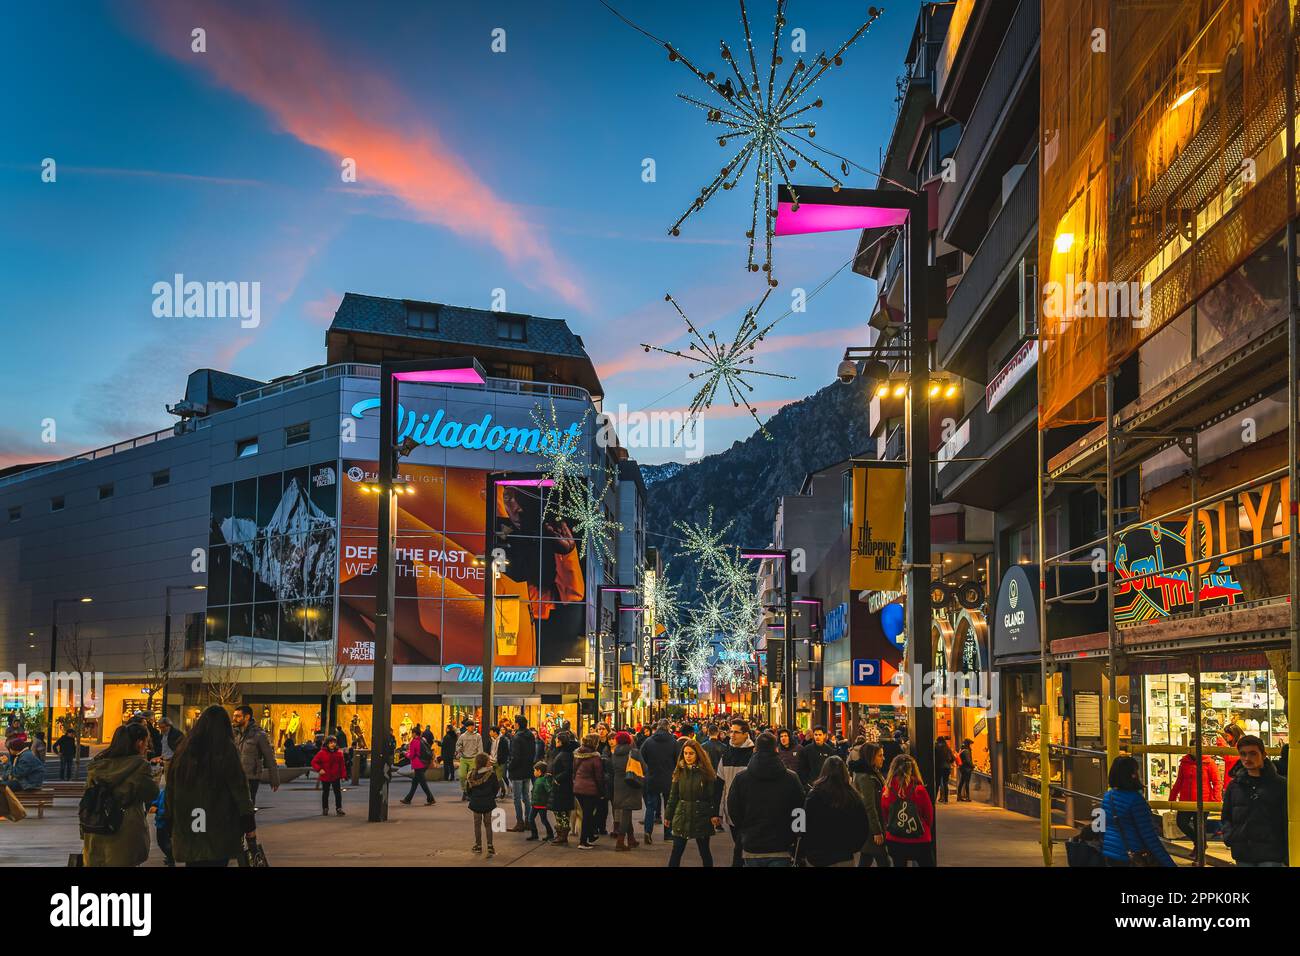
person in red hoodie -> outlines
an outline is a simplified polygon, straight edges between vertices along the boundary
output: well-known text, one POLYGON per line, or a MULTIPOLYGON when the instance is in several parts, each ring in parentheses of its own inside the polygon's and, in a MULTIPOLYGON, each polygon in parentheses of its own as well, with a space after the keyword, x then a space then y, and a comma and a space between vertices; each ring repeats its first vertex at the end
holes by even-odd
POLYGON ((328 816, 329 795, 332 789, 335 800, 335 813, 339 816, 345 815, 341 805, 341 782, 346 774, 346 764, 336 737, 330 736, 325 739, 325 744, 312 759, 311 767, 318 772, 322 791, 322 815, 328 816))
POLYGON ((936 866, 932 845, 933 804, 925 787, 916 761, 909 754, 899 754, 893 760, 886 779, 881 801, 885 830, 886 849, 894 867, 904 867, 910 861, 919 867, 936 866))
MULTIPOLYGON (((1170 801, 1196 802, 1197 797, 1197 783, 1196 758, 1191 754, 1185 754, 1180 761, 1175 782, 1170 792, 1170 801)), ((1203 801, 1208 802, 1219 802, 1222 798, 1222 789, 1217 767, 1213 757, 1206 755, 1201 758, 1200 775, 1203 801)), ((1196 813, 1192 811, 1176 811, 1176 823, 1180 831, 1192 842, 1194 849, 1198 849, 1196 813)), ((1208 821, 1209 813, 1202 813, 1202 818, 1208 821)))

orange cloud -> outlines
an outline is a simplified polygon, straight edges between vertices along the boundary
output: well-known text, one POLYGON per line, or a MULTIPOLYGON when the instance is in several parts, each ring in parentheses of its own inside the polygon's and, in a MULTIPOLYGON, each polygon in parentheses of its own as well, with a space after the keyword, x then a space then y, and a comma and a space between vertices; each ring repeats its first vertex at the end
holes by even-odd
POLYGON ((282 129, 304 143, 340 159, 349 157, 357 161, 358 186, 379 188, 402 202, 417 219, 448 228, 456 234, 491 243, 511 265, 525 269, 528 284, 551 289, 570 305, 585 308, 588 297, 570 271, 517 208, 496 195, 443 141, 407 99, 379 73, 343 61, 305 21, 292 21, 269 6, 253 11, 224 5, 203 5, 201 18, 183 2, 156 0, 148 5, 153 16, 132 18, 134 24, 148 22, 151 41, 164 53, 207 72, 215 82, 264 108, 282 129), (206 29, 206 53, 192 53, 190 33, 197 22, 206 29))

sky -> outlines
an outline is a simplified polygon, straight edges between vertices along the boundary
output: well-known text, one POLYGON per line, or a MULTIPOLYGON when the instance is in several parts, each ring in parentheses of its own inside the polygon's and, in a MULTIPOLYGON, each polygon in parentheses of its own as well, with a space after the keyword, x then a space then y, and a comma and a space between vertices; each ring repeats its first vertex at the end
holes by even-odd
MULTIPOLYGON (((700 111, 676 96, 708 92, 658 45, 593 0, 369 3, 293 0, 272 3, 143 1, 11 4, 0 41, 0 316, 6 334, 0 356, 0 465, 61 458, 172 425, 164 406, 181 398, 189 371, 207 366, 262 380, 324 362, 324 333, 345 291, 490 308, 503 289, 507 310, 564 319, 583 339, 606 389, 605 411, 683 410, 693 394, 688 361, 642 351, 642 342, 683 349, 689 338, 666 293, 699 325, 729 336, 766 287, 745 265, 752 185, 721 193, 670 237, 669 227, 728 158, 700 111), (260 283, 260 320, 156 316, 154 286, 180 273, 188 280, 260 283), (344 161, 355 160, 356 182, 343 181, 344 161), (194 51, 194 28, 204 30, 205 50, 194 51)), ((822 289, 760 344, 755 365, 795 377, 756 380, 752 399, 762 418, 831 382, 843 347, 863 343, 872 283, 846 269, 858 236, 847 232, 776 239, 774 273, 780 280, 762 315, 773 319, 790 308, 795 290, 822 289)), ((913 0, 887 11, 818 85, 817 143, 875 170, 895 115, 894 88, 919 5, 913 0)), ((738 5, 724 0, 610 0, 620 13, 720 73, 719 39, 744 50, 738 5)), ((866 4, 793 0, 788 7, 782 73, 793 63, 792 30, 804 29, 809 54, 836 47, 864 21, 866 4)), ((725 401, 704 414, 703 453, 719 452, 755 430, 749 415, 725 401)), ((771 42, 774 1, 754 0, 748 10, 759 48, 771 42)), ((683 458, 681 448, 633 450, 643 463, 683 458)), ((874 186, 876 177, 854 170, 847 185, 874 186)), ((817 175, 801 165, 795 182, 816 182, 817 175)))

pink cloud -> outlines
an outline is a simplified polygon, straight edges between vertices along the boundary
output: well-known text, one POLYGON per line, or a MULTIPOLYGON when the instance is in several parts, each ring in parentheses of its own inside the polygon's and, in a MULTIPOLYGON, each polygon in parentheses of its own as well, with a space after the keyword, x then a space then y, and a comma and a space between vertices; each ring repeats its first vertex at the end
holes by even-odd
POLYGON ((496 195, 441 139, 441 136, 382 74, 342 59, 306 21, 295 21, 267 6, 254 12, 225 5, 206 5, 197 19, 185 3, 155 0, 149 4, 151 17, 133 17, 134 24, 148 21, 151 41, 164 53, 208 73, 216 84, 238 93, 268 112, 280 128, 304 143, 336 157, 356 159, 359 186, 378 187, 401 202, 418 219, 491 244, 513 266, 523 268, 528 284, 548 288, 574 307, 586 308, 587 296, 578 281, 517 207, 496 195), (190 32, 199 21, 207 32, 207 53, 191 53, 190 32))

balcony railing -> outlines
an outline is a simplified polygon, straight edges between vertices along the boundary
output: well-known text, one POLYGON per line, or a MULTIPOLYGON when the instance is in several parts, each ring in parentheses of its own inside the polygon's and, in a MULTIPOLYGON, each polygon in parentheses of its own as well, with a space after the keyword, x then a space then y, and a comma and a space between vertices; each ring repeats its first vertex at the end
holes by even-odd
POLYGON ((947 368, 957 352, 965 343, 996 295, 1008 281, 1016 276, 1019 253, 1031 235, 1035 234, 1038 215, 1039 182, 1036 156, 1031 158, 1005 205, 1001 209, 980 245, 948 303, 948 314, 938 336, 938 353, 941 366, 947 368))

